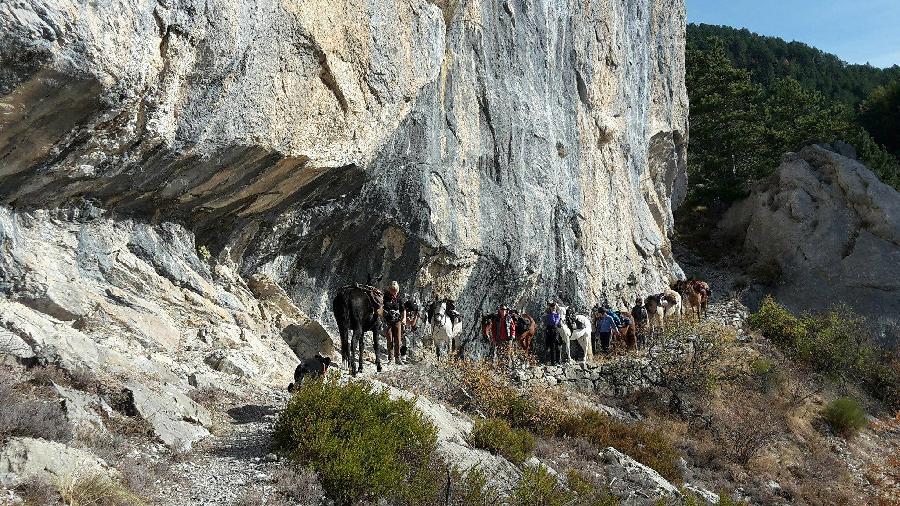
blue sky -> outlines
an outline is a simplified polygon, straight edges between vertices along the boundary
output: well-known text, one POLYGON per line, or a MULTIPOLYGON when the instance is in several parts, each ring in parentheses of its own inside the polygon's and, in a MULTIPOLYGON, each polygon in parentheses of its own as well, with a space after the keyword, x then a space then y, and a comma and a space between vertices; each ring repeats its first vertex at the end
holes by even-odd
POLYGON ((699 23, 720 24, 748 29, 759 34, 777 36, 789 41, 797 40, 834 54, 851 63, 870 63, 875 66, 884 67, 900 63, 900 0, 686 0, 689 22, 699 23))

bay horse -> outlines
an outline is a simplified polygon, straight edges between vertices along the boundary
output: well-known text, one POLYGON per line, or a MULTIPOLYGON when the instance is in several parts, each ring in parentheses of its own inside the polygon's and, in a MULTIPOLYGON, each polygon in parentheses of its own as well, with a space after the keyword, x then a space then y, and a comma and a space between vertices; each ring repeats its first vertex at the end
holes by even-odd
MULTIPOLYGON (((635 351, 637 348, 637 336, 636 325, 634 319, 628 311, 616 311, 606 308, 607 313, 614 312, 618 319, 621 323, 616 325, 619 337, 622 341, 627 351, 635 351)), ((599 317, 599 307, 595 307, 592 316, 595 319, 599 317)), ((611 344, 611 349, 615 350, 618 346, 614 340, 611 344)))
POLYGON ((537 324, 533 317, 523 312, 512 311, 512 313, 516 326, 516 339, 520 347, 526 354, 530 353, 532 342, 537 330, 537 324))
POLYGON ((686 308, 689 309, 692 315, 696 315, 698 321, 703 317, 705 317, 709 299, 711 295, 711 290, 709 286, 706 282, 694 279, 683 281, 676 281, 671 287, 682 296, 686 308))
POLYGON ((383 293, 373 286, 356 284, 341 287, 334 299, 332 308, 340 332, 342 361, 349 365, 350 372, 354 376, 363 370, 363 349, 365 332, 372 332, 374 345, 376 370, 381 373, 382 369, 380 358, 378 353, 379 345, 378 341, 383 303, 383 293), (359 354, 357 368, 355 364, 357 350, 359 354), (348 336, 352 330, 352 343, 348 336))

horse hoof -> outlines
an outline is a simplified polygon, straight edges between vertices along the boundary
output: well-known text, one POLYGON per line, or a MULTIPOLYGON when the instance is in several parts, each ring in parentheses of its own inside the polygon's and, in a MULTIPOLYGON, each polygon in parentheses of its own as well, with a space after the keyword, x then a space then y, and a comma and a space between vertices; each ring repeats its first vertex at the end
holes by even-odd
POLYGON ((382 373, 382 368, 381 364, 376 364, 376 371, 380 373, 381 371, 382 373))

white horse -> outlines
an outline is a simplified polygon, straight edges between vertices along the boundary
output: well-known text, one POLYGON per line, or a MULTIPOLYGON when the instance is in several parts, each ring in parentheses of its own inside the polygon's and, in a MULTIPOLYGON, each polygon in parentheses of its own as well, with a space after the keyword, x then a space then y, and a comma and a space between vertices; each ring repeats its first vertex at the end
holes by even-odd
POLYGON ((666 317, 674 316, 680 318, 684 312, 681 295, 678 292, 671 289, 667 289, 663 292, 662 305, 664 309, 663 314, 666 317))
POLYGON ((567 361, 572 361, 571 350, 571 340, 577 340, 585 352, 584 359, 585 362, 594 361, 591 339, 592 326, 589 317, 582 315, 575 315, 576 329, 570 329, 567 323, 567 314, 570 308, 566 306, 559 306, 559 313, 563 324, 561 330, 564 337, 567 361))
POLYGON ((435 301, 430 305, 427 318, 432 327, 432 338, 434 343, 437 358, 440 359, 442 346, 449 344, 449 353, 451 353, 456 349, 457 345, 456 339, 462 331, 462 320, 456 312, 451 310, 453 302, 447 299, 435 301))

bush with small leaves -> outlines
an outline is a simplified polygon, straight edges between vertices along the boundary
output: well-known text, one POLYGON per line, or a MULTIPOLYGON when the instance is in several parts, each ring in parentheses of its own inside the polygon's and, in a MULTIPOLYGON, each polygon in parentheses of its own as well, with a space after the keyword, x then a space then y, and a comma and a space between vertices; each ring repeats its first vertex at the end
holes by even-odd
POLYGON ((32 437, 65 442, 72 438, 72 429, 58 400, 38 397, 27 391, 28 385, 23 384, 15 388, 11 376, 5 374, 0 374, 0 439, 12 436, 32 437))
POLYGON ((485 449, 495 454, 499 454, 518 465, 533 454, 535 443, 534 437, 525 430, 512 428, 505 420, 494 418, 489 418, 482 420, 477 420, 471 435, 472 444, 477 448, 485 449))
POLYGON ((589 410, 577 415, 570 416, 561 423, 558 429, 558 436, 585 438, 597 448, 600 449, 612 446, 660 473, 666 479, 672 481, 681 481, 682 473, 677 464, 679 453, 672 443, 661 433, 641 423, 627 424, 596 411, 589 410))
POLYGON ((895 352, 881 350, 872 338, 864 319, 845 306, 836 306, 824 312, 795 316, 769 296, 764 299, 758 311, 749 317, 749 323, 778 345, 788 356, 809 368, 831 378, 852 380, 862 385, 872 396, 894 408, 900 408, 900 359, 895 352))
POLYGON ((521 478, 514 488, 510 500, 511 506, 562 506, 571 504, 575 496, 572 492, 566 489, 559 481, 556 476, 550 473, 544 465, 526 467, 523 471, 521 478))
POLYGON ((750 362, 750 370, 753 378, 756 382, 762 392, 770 392, 784 381, 782 372, 773 359, 761 355, 750 362))
POLYGON ((842 397, 829 403, 822 413, 824 419, 834 432, 846 436, 850 436, 854 434, 859 430, 867 425, 866 414, 857 401, 848 397, 842 397))
MULTIPOLYGON (((450 471, 451 475, 450 480, 451 484, 450 497, 450 504, 462 506, 493 506, 500 503, 501 496, 498 490, 494 487, 488 484, 487 479, 483 471, 479 468, 475 467, 463 473, 454 470, 450 471)), ((447 502, 445 497, 443 502, 447 502)))
POLYGON ((570 469, 565 473, 566 481, 566 485, 574 497, 568 504, 571 506, 615 506, 619 504, 618 498, 609 491, 605 483, 602 483, 598 480, 590 480, 582 474, 574 469, 570 469))
POLYGON ((441 481, 436 474, 436 428, 424 418, 411 400, 391 399, 386 391, 377 391, 368 382, 351 382, 343 385, 335 381, 306 381, 294 393, 275 426, 274 441, 280 451, 300 464, 315 469, 327 496, 339 504, 380 500, 413 504, 425 504, 432 500, 441 481))

